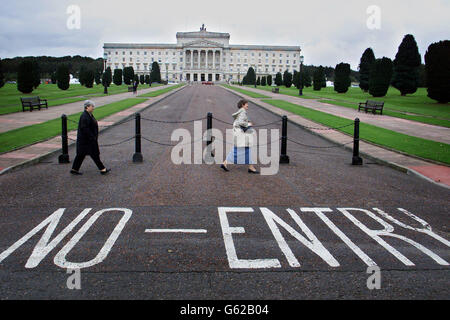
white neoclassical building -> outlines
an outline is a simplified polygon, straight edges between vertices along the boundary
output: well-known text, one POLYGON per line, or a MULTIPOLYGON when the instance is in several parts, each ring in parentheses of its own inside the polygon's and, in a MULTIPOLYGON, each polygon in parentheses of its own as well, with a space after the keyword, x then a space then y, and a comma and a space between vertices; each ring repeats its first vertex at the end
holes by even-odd
POLYGON ((272 75, 274 77, 279 72, 299 70, 301 50, 300 46, 233 45, 229 43, 230 37, 229 33, 209 32, 203 25, 198 32, 180 32, 176 33, 177 44, 142 44, 104 43, 104 52, 107 64, 112 70, 132 66, 136 74, 148 74, 154 61, 159 62, 162 78, 171 82, 194 81, 240 81, 247 72, 249 67, 253 67, 258 76, 272 75))

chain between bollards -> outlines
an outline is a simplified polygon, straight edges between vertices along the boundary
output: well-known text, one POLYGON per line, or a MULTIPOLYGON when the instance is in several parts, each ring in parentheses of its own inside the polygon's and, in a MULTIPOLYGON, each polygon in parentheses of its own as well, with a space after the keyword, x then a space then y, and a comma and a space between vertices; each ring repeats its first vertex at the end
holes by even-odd
POLYGON ((139 163, 143 162, 143 157, 141 151, 141 118, 140 113, 136 113, 135 118, 135 152, 133 156, 133 162, 135 163, 139 163))
POLYGON ((289 164, 290 160, 288 155, 287 154, 287 120, 288 120, 287 116, 283 116, 282 119, 282 130, 281 145, 280 164, 289 164))
POLYGON ((62 140, 62 153, 59 157, 58 160, 60 164, 70 163, 68 151, 68 142, 67 123, 67 117, 64 113, 61 117, 62 123, 62 135, 61 133, 62 140))
POLYGON ((352 165, 361 165, 363 164, 363 160, 362 159, 359 155, 359 133, 360 119, 358 118, 355 119, 354 128, 354 133, 353 152, 352 165))

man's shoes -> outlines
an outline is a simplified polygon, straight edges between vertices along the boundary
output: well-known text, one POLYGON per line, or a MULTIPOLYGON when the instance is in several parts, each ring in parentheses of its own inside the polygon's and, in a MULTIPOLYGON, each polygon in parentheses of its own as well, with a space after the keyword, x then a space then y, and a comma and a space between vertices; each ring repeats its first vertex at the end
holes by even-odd
POLYGON ((255 174, 259 174, 260 172, 256 170, 254 171, 250 169, 248 169, 248 173, 255 174))
POLYGON ((106 169, 105 171, 101 171, 99 172, 103 175, 107 175, 106 174, 111 171, 111 169, 106 169))
POLYGON ((71 174, 76 175, 81 175, 84 174, 80 172, 73 169, 71 169, 70 172, 71 174))
POLYGON ((229 170, 226 166, 222 164, 221 167, 224 171, 229 172, 229 170))

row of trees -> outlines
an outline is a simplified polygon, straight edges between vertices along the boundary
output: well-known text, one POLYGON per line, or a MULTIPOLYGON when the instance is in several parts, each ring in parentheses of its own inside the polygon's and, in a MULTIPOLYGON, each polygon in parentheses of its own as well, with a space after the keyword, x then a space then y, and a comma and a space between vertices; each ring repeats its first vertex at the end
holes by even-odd
MULTIPOLYGON (((97 85, 102 84, 109 87, 113 81, 117 85, 122 85, 122 83, 129 85, 137 81, 143 84, 150 84, 154 82, 161 82, 161 77, 159 65, 156 61, 152 65, 152 69, 150 74, 145 76, 143 75, 139 76, 135 74, 133 67, 126 67, 123 69, 116 69, 113 76, 109 66, 103 73, 103 66, 101 70, 97 64, 88 64, 80 65, 80 69, 78 72, 78 77, 80 84, 88 88, 92 88, 95 82, 97 85)), ((39 86, 41 73, 39 65, 35 59, 26 59, 19 64, 17 72, 17 82, 18 90, 24 93, 30 93, 39 86)), ((70 85, 70 78, 71 70, 68 64, 64 63, 57 66, 56 71, 52 72, 51 77, 52 84, 57 84, 61 90, 67 90, 70 85)), ((1 60, 0 61, 0 81, 2 85, 0 87, 4 85, 1 60)))
MULTIPOLYGON (((361 58, 359 67, 360 75, 360 87, 363 91, 368 92, 375 97, 381 97, 386 95, 390 85, 399 90, 402 96, 416 92, 421 83, 421 73, 423 70, 421 59, 417 44, 413 35, 407 34, 400 45, 394 61, 386 57, 377 60, 373 51, 371 48, 366 49, 361 58)), ((427 88, 429 97, 441 103, 446 103, 450 101, 450 41, 446 40, 431 44, 428 49, 425 55, 425 84, 427 88)))

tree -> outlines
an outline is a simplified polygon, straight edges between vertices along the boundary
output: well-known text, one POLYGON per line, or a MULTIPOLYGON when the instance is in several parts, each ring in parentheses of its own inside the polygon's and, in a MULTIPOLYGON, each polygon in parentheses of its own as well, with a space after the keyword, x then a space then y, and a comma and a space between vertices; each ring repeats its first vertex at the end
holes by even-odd
POLYGON ((145 76, 144 75, 140 75, 140 83, 143 84, 145 83, 145 76))
POLYGON ((25 60, 20 63, 18 70, 17 81, 18 90, 23 93, 27 94, 32 92, 34 87, 33 61, 29 60, 25 60))
POLYGON ((292 81, 294 86, 298 89, 300 88, 301 81, 300 77, 300 73, 295 70, 294 71, 293 75, 293 79, 292 81))
POLYGON ((158 62, 154 61, 152 64, 152 68, 150 76, 150 79, 151 83, 158 82, 156 83, 161 83, 161 77, 160 68, 158 62))
POLYGON ((69 88, 70 84, 70 77, 69 68, 66 64, 62 64, 57 68, 56 75, 57 82, 58 88, 60 88, 62 90, 66 90, 69 88))
POLYGON ((448 103, 450 99, 450 40, 446 40, 430 44, 425 55, 425 62, 428 96, 429 97, 441 103, 448 103))
POLYGON ((93 69, 89 68, 85 70, 85 86, 88 88, 92 88, 94 83, 95 77, 95 73, 93 69))
POLYGON ((257 86, 260 86, 261 85, 261 81, 260 77, 258 77, 256 83, 257 86))
POLYGON ((255 85, 256 83, 256 74, 253 68, 254 67, 249 67, 248 71, 247 72, 247 84, 250 85, 255 85))
POLYGON ((369 89, 369 93, 374 97, 382 97, 386 95, 390 85, 393 71, 393 64, 391 59, 384 57, 381 59, 376 59, 374 63, 370 72, 369 89))
POLYGON ((266 76, 263 76, 261 79, 261 86, 266 86, 267 82, 266 80, 266 76))
POLYGON ((325 87, 326 85, 326 81, 325 79, 324 68, 321 66, 317 68, 316 69, 313 76, 313 89, 316 91, 320 91, 323 87, 323 83, 325 80, 325 87))
POLYGON ((40 78, 40 69, 39 65, 36 60, 37 59, 33 59, 32 62, 33 83, 33 88, 35 89, 39 86, 41 81, 40 78))
POLYGON ((97 72, 99 71, 95 71, 95 75, 94 77, 96 85, 98 85, 102 83, 101 77, 102 79, 102 74, 100 73, 97 72))
POLYGON ((305 69, 307 70, 302 70, 302 79, 304 86, 309 88, 310 87, 312 86, 311 74, 310 74, 309 70, 305 69))
POLYGON ((275 80, 275 84, 276 86, 280 86, 284 83, 283 82, 282 76, 280 72, 279 71, 276 75, 275 80))
POLYGON ((288 88, 290 88, 292 85, 292 74, 287 70, 286 70, 283 75, 283 84, 288 88))
POLYGON ((134 71, 133 67, 129 66, 130 67, 125 67, 123 70, 123 80, 126 85, 131 85, 134 79, 134 71))
POLYGON ((419 82, 419 68, 421 64, 421 57, 419 53, 418 47, 413 35, 408 34, 404 38, 398 49, 394 63, 392 85, 401 92, 401 95, 416 93, 419 82))
POLYGON ((2 61, 0 58, 0 88, 2 88, 4 86, 5 82, 4 74, 3 72, 2 61))
POLYGON ((242 83, 243 85, 247 85, 248 83, 248 77, 246 74, 243 78, 242 83))
POLYGON ((150 75, 148 74, 146 75, 145 76, 145 84, 150 85, 150 75))
POLYGON ((267 78, 267 84, 268 86, 272 86, 272 75, 268 75, 267 78))
POLYGON ((115 69, 114 72, 113 79, 113 83, 118 86, 122 85, 122 69, 115 69))
POLYGON ((375 56, 373 51, 371 48, 367 48, 369 49, 366 49, 362 56, 360 60, 359 68, 360 78, 360 82, 359 87, 366 93, 369 89, 370 71, 372 66, 375 61, 375 56))
POLYGON ((112 72, 110 67, 109 66, 103 74, 102 78, 102 82, 103 86, 109 87, 111 85, 112 79, 112 72))
POLYGON ((345 63, 341 63, 337 65, 336 64, 335 73, 334 86, 334 90, 339 93, 346 93, 348 90, 351 84, 350 73, 350 64, 345 63))
POLYGON ((52 72, 51 76, 51 80, 52 84, 56 84, 57 82, 56 71, 54 72, 52 72))

